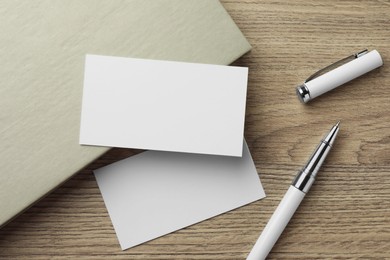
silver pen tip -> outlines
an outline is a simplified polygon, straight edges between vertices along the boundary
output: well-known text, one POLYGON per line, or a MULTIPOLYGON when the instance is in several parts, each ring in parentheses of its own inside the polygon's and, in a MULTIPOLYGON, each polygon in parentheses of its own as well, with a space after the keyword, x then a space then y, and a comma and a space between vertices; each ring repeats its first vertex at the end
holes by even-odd
POLYGON ((340 121, 335 125, 334 125, 330 131, 325 137, 323 140, 325 142, 330 146, 332 146, 339 131, 339 129, 340 121))

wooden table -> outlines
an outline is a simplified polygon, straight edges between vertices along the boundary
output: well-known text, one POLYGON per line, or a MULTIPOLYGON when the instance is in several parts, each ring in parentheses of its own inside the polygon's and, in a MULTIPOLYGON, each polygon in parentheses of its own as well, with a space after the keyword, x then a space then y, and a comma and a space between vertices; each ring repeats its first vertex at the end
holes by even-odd
POLYGON ((245 136, 267 194, 267 198, 128 250, 121 251, 114 231, 94 177, 92 170, 129 156, 140 151, 121 149, 113 149, 89 166, 37 204, 0 230, 0 259, 35 259, 60 258, 99 259, 244 259, 252 247, 297 172, 303 165, 321 138, 338 119, 342 121, 339 135, 335 145, 320 172, 316 182, 270 254, 269 259, 390 259, 390 70, 388 64, 390 57, 390 1, 292 1, 224 0, 223 4, 253 47, 252 51, 237 61, 236 65, 249 66, 249 76, 245 136), (315 71, 339 59, 366 48, 379 50, 384 60, 384 66, 303 106, 295 96, 295 86, 315 71))

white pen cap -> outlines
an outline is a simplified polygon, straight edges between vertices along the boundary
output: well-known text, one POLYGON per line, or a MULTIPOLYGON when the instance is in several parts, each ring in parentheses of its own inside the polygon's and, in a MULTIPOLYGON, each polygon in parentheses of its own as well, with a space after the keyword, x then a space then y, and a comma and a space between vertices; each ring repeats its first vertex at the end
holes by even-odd
MULTIPOLYGON (((329 91, 370 71, 383 65, 383 61, 378 51, 374 50, 369 52, 366 50, 359 53, 346 58, 346 59, 353 58, 354 59, 344 64, 317 77, 313 76, 319 73, 316 73, 312 76, 304 83, 296 88, 296 92, 300 100, 305 103, 329 91)), ((344 59, 340 61, 344 61, 344 59)))

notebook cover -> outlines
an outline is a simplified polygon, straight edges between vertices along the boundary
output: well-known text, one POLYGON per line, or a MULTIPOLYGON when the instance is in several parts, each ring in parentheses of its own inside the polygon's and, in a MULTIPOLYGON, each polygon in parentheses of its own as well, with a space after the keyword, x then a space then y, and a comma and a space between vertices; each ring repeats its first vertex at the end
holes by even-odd
POLYGON ((106 55, 219 64, 229 64, 249 50, 250 46, 242 34, 219 2, 212 0, 130 0, 107 0, 37 0, 33 1, 13 0, 2 0, 0 4, 0 54, 2 65, 0 69, 0 145, 1 170, 0 177, 0 227, 8 221, 69 178, 75 173, 108 150, 110 148, 82 146, 78 145, 85 53, 106 55))

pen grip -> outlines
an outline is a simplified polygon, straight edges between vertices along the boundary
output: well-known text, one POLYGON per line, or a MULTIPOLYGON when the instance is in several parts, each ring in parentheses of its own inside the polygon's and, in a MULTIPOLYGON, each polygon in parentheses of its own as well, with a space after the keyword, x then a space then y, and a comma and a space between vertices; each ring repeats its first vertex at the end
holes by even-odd
POLYGON ((303 199, 305 195, 305 193, 292 186, 291 185, 280 203, 270 219, 266 226, 247 258, 247 260, 261 260, 266 258, 269 253, 276 242, 298 207, 303 199))

